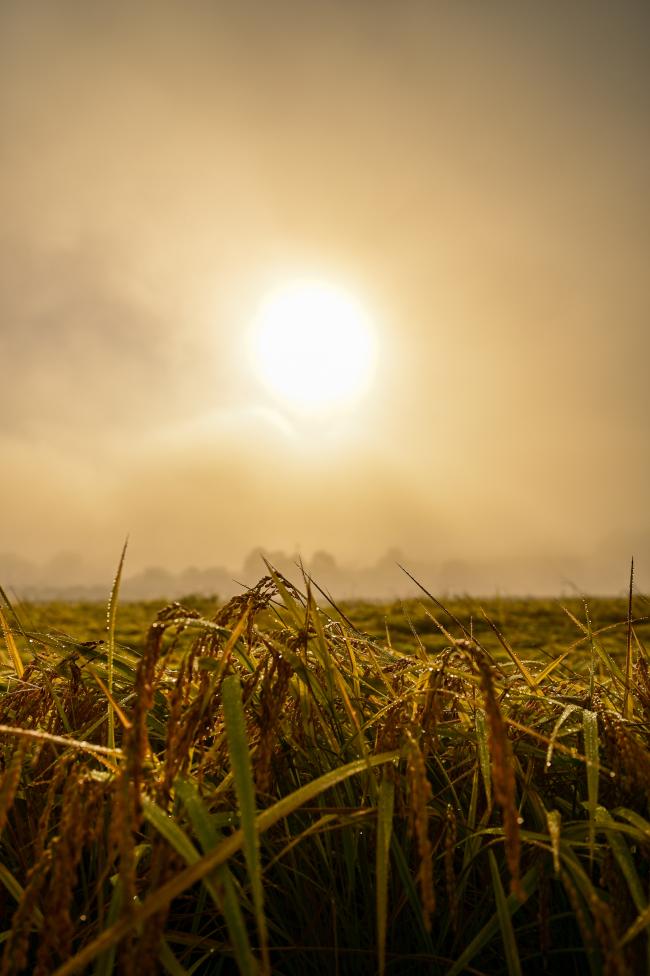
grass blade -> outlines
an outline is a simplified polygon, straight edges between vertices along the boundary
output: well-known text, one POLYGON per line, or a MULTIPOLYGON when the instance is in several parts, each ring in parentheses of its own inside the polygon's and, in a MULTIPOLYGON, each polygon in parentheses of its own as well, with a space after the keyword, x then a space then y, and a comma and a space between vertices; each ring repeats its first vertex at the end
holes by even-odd
MULTIPOLYGON (((466 971, 471 960, 492 940, 499 930, 501 920, 497 911, 472 940, 447 972, 445 976, 459 976, 466 971)), ((505 909, 511 917, 525 903, 536 888, 539 879, 538 868, 532 867, 521 880, 522 897, 510 893, 505 899, 505 909)))
MULTIPOLYGON (((118 876, 115 880, 108 911, 106 918, 106 927, 109 928, 116 924, 122 910, 123 894, 123 888, 121 879, 118 876)), ((96 958, 92 976, 111 976, 115 970, 116 945, 112 944, 96 958)))
POLYGON ((376 884, 377 919, 378 959, 379 976, 384 976, 386 960, 387 911, 388 889, 388 882, 390 863, 390 847, 393 823, 395 784, 393 779, 384 771, 379 790, 377 816, 376 884))
POLYGON ((484 784, 488 806, 491 804, 491 767, 488 738, 485 713, 483 709, 477 708, 476 713, 476 723, 477 743, 479 758, 479 763, 484 784))
POLYGON ((126 538, 121 554, 116 574, 114 578, 109 598, 107 610, 108 676, 108 688, 109 692, 108 709, 108 738, 107 743, 109 748, 115 748, 115 737, 114 710, 111 698, 113 691, 113 665, 115 653, 115 630, 118 600, 122 573, 129 538, 126 538))
POLYGON ((552 757, 556 741, 561 727, 572 712, 577 710, 579 706, 575 704, 567 704, 555 724, 549 740, 546 757, 546 768, 551 767, 552 757))
MULTIPOLYGON (((223 864, 215 869, 214 876, 222 890, 222 896, 218 904, 224 915, 240 972, 245 976, 255 976, 258 971, 258 966, 250 946, 248 935, 232 876, 227 864, 223 864)), ((176 777, 175 789, 187 812, 204 855, 216 848, 221 837, 195 785, 182 777, 176 777)))
MULTIPOLYGON (((2 862, 0 862, 0 882, 4 887, 18 903, 24 894, 24 887, 18 882, 14 876, 2 862)), ((40 909, 36 907, 34 910, 34 920, 38 926, 42 926, 44 923, 43 915, 40 909)))
POLYGON ((142 803, 144 817, 178 854, 184 859, 187 864, 195 864, 200 858, 199 853, 191 840, 180 826, 149 798, 143 796, 142 803))
POLYGON ((608 670, 611 676, 622 684, 624 684, 624 677, 623 673, 614 659, 611 655, 607 653, 600 640, 596 640, 596 636, 600 631, 594 633, 591 628, 586 626, 566 607, 562 605, 562 609, 583 634, 586 639, 589 640, 591 649, 595 651, 601 662, 608 670))
POLYGON ((256 819, 255 793, 252 766, 246 731, 240 679, 237 675, 232 675, 223 680, 222 697, 230 761, 234 779, 240 818, 244 839, 244 851, 252 892, 262 957, 262 969, 265 974, 270 974, 270 961, 268 951, 268 937, 264 906, 259 837, 256 819))
POLYGON ((202 849, 204 853, 215 848, 220 839, 220 833, 216 828, 208 810, 199 793, 195 784, 184 777, 178 776, 174 783, 175 792, 182 802, 187 812, 202 849))
POLYGON ((557 877, 561 869, 560 856, 561 832, 561 813, 557 810, 553 810, 546 813, 548 830, 552 848, 554 870, 557 877))
MULTIPOLYGON (((245 925, 230 873, 226 864, 215 870, 214 879, 207 875, 203 880, 204 884, 218 910, 224 914, 240 971, 245 976, 256 976, 258 968, 251 949, 245 925), (222 898, 215 880, 224 885, 224 894, 222 898)), ((188 866, 198 863, 200 856, 191 840, 172 818, 168 817, 153 801, 144 798, 143 811, 146 819, 183 858, 188 866)), ((213 829, 209 832, 205 830, 206 824, 202 821, 201 830, 205 839, 212 835, 216 841, 216 833, 213 829)), ((190 800, 190 806, 196 815, 196 804, 190 800)))
POLYGON ((513 662, 528 686, 533 691, 537 691, 537 683, 530 673, 523 662, 516 653, 494 623, 485 612, 481 606, 481 614, 492 630, 495 634, 499 642, 510 658, 513 662))
POLYGON ((585 750, 585 755, 587 763, 587 785, 589 824, 589 840, 590 864, 593 865, 595 849, 596 814, 598 802, 599 782, 599 752, 598 721, 597 714, 584 708, 583 713, 583 730, 585 750))
POLYGON ((624 934, 619 943, 622 948, 643 932, 650 924, 650 906, 649 906, 641 912, 635 921, 624 934))
POLYGON ((551 661, 539 673, 535 675, 536 686, 539 688, 545 680, 567 657, 571 652, 568 650, 560 654, 558 657, 551 661))
POLYGON ((619 826, 609 812, 603 806, 597 806, 596 817, 599 828, 605 827, 608 843, 614 855, 628 886, 633 901, 637 911, 642 912, 647 906, 647 902, 642 881, 639 877, 629 847, 620 831, 619 826))
POLYGON ((584 601, 585 614, 590 651, 589 680, 589 708, 593 708, 593 698, 595 686, 595 666, 596 650, 592 628, 591 617, 588 602, 584 601))
POLYGON ((632 649, 632 616, 633 594, 634 568, 634 561, 633 557, 631 561, 628 600, 627 628, 626 635, 626 652, 625 681, 622 714, 625 719, 631 720, 633 716, 633 702, 631 693, 632 681, 633 660, 632 649))
POLYGON ((646 841, 650 842, 650 822, 635 811, 629 809, 624 807, 618 807, 613 811, 617 816, 622 817, 639 830, 644 837, 646 841))
POLYGON ((158 954, 158 958, 164 969, 172 976, 188 976, 187 970, 181 965, 164 938, 161 943, 160 949, 158 954))
POLYGON ((509 976, 521 976, 521 968, 518 950, 513 928, 511 914, 501 880, 497 863, 493 851, 489 850, 488 852, 497 912, 509 976))

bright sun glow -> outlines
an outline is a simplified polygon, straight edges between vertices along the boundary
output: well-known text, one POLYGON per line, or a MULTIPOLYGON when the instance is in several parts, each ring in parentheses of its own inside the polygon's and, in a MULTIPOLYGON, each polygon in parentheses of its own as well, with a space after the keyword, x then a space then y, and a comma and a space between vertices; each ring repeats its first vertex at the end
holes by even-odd
POLYGON ((254 325, 253 336, 253 353, 256 369, 267 387, 286 402, 304 410, 311 410, 340 405, 358 397, 367 389, 373 369, 375 356, 374 338, 367 316, 359 303, 346 293, 330 286, 314 282, 300 281, 273 293, 263 302, 254 325))

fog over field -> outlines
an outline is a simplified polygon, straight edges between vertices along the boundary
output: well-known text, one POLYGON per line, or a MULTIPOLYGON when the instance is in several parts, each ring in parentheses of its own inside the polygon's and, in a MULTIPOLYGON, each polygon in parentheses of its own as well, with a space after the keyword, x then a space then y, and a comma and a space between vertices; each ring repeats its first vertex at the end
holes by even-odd
MULTIPOLYGON (((621 552, 596 551, 590 560, 567 556, 538 559, 532 567, 528 558, 507 557, 490 561, 450 559, 433 562, 411 560, 399 549, 389 549, 373 563, 340 564, 328 551, 320 550, 305 559, 298 553, 253 549, 239 566, 229 567, 213 563, 202 567, 191 565, 177 571, 151 564, 136 572, 129 571, 128 558, 121 590, 123 600, 181 599, 190 595, 216 596, 221 599, 228 598, 255 584, 268 571, 263 558, 301 588, 305 589, 305 576, 311 578, 323 596, 330 595, 336 599, 366 599, 387 601, 423 595, 422 588, 442 597, 467 594, 486 597, 503 596, 528 596, 624 595, 629 585, 629 556, 621 552)), ((6 589, 22 599, 64 599, 106 601, 111 582, 111 573, 105 573, 79 553, 61 552, 43 564, 35 564, 9 553, 0 553, 0 575, 6 589)), ((643 590, 647 573, 638 573, 639 561, 637 556, 636 587, 643 590)))
POLYGON ((107 591, 125 535, 131 536, 125 574, 135 594, 215 585, 224 595, 232 578, 252 582, 251 550, 300 555, 333 591, 373 596, 402 594, 406 584, 393 553, 436 591, 553 593, 567 588, 619 593, 635 554, 639 588, 650 588, 649 440, 650 282, 650 7, 644 3, 567 5, 332 2, 106 4, 5 0, 0 7, 0 458, 0 582, 21 592, 84 586, 107 591), (260 384, 247 340, 260 303, 268 290, 308 275, 356 295, 371 323, 378 351, 371 384, 352 404, 310 414, 287 403, 260 384))

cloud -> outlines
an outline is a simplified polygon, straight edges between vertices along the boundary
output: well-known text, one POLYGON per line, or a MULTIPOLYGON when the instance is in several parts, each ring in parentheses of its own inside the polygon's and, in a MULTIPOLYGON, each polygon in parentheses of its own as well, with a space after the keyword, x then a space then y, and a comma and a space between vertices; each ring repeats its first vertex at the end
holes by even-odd
POLYGON ((74 246, 52 249, 6 238, 0 241, 0 355, 5 369, 0 392, 0 428, 16 436, 61 437, 64 442, 102 440, 107 433, 132 435, 175 415, 177 405, 170 393, 177 368, 173 325, 160 310, 142 301, 112 248, 96 240, 79 240, 74 246))

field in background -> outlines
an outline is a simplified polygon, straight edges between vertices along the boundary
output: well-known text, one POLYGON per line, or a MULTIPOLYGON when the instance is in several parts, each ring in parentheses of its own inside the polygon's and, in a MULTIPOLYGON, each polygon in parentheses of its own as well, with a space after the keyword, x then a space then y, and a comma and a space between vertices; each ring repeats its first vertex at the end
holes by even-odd
MULTIPOLYGON (((590 597, 583 599, 522 599, 514 598, 484 599, 458 598, 445 601, 445 607, 483 641, 498 647, 498 641, 481 611, 505 634, 512 645, 530 657, 554 656, 573 646, 576 656, 586 653, 589 643, 585 634, 588 612, 592 631, 601 632, 611 650, 617 653, 624 653, 627 637, 626 627, 627 599, 590 597)), ((424 596, 422 600, 411 600, 385 604, 370 602, 338 603, 338 607, 358 630, 382 641, 388 641, 396 649, 409 653, 420 640, 429 651, 439 651, 450 643, 431 617, 439 613, 431 601, 424 596)), ((24 604, 20 614, 32 631, 56 631, 82 641, 104 638, 106 630, 106 605, 102 603, 55 603, 24 604)), ((161 601, 126 602, 120 606, 116 624, 117 641, 134 648, 143 646, 149 626, 165 603, 161 601)), ((637 619, 650 616, 650 599, 640 593, 634 597, 635 629, 638 637, 650 646, 650 620, 637 619)), ((218 611, 219 604, 216 598, 186 597, 182 603, 208 617, 218 611)), ((316 592, 319 603, 327 610, 327 600, 316 592)))
POLYGON ((4 606, 0 708, 0 943, 3 976, 169 972, 173 976, 242 973, 330 974, 590 973, 594 976, 646 972, 650 962, 650 628, 645 597, 623 600, 525 601, 452 601, 444 608, 431 600, 329 607, 316 591, 300 593, 278 575, 223 606, 193 599, 165 608, 153 603, 117 605, 117 587, 107 609, 97 604, 4 606))

